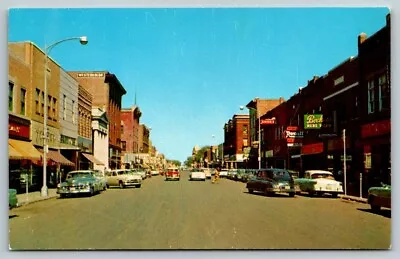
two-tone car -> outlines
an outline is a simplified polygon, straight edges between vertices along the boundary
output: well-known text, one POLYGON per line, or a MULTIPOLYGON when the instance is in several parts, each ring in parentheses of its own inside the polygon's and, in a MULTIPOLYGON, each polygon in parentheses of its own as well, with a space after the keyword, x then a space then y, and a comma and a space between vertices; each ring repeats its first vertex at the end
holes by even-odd
POLYGON ((295 183, 299 188, 301 192, 307 192, 311 196, 317 195, 321 196, 324 194, 331 194, 335 199, 339 194, 343 193, 343 187, 341 182, 336 181, 332 173, 328 171, 322 170, 306 170, 303 178, 299 178, 295 179, 295 183))
POLYGON ((108 189, 110 187, 117 187, 121 188, 121 189, 129 186, 133 186, 137 188, 140 188, 142 183, 142 178, 141 176, 137 174, 131 173, 130 169, 115 169, 117 170, 112 170, 106 173, 107 185, 108 189))
POLYGON ((171 180, 178 180, 179 182, 180 178, 180 173, 178 169, 179 168, 174 167, 170 167, 169 169, 168 167, 165 173, 165 179, 166 181, 171 180))
POLYGON ((265 195, 268 196, 275 193, 285 193, 292 197, 296 196, 295 195, 294 182, 292 177, 289 172, 285 169, 278 169, 271 168, 267 169, 259 169, 256 174, 256 176, 248 180, 246 187, 249 193, 257 192, 261 192, 265 195))
POLYGON ((61 198, 71 195, 86 194, 92 196, 96 193, 98 193, 103 190, 102 183, 96 178, 94 170, 79 170, 77 171, 72 171, 67 173, 65 181, 57 185, 57 194, 59 194, 61 198))

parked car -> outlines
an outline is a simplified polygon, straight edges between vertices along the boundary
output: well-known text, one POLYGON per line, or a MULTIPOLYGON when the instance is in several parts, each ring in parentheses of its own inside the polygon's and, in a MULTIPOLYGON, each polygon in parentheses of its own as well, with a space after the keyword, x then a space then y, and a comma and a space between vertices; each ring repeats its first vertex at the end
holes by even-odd
POLYGON ((105 175, 105 173, 99 170, 93 170, 94 172, 94 176, 98 179, 101 184, 102 189, 103 191, 107 189, 107 181, 105 175))
POLYGON ((221 169, 220 173, 219 174, 220 178, 227 178, 228 174, 228 169, 221 169))
POLYGON ((92 197, 95 193, 99 193, 102 189, 102 184, 95 176, 95 172, 92 170, 80 170, 78 171, 73 171, 69 172, 66 176, 66 180, 57 186, 57 194, 60 194, 60 197, 63 198, 69 195, 78 194, 88 194, 92 197))
POLYGON ((298 180, 299 176, 299 172, 297 171, 292 170, 288 170, 288 171, 291 175, 294 181, 295 186, 294 184, 296 194, 298 193, 302 193, 301 192, 299 185, 296 181, 297 178, 298 180))
POLYGON ((139 169, 131 169, 133 173, 137 174, 141 176, 142 180, 146 179, 147 177, 146 171, 143 169, 137 168, 139 169))
POLYGON ((8 189, 8 195, 9 205, 9 209, 11 209, 17 207, 18 205, 17 190, 15 189, 8 189))
POLYGON ((371 210, 375 212, 379 211, 382 207, 387 208, 391 208, 391 185, 387 185, 382 183, 382 186, 378 187, 373 187, 369 188, 368 193, 368 204, 370 204, 371 208, 371 210))
POLYGON ((287 193, 290 197, 294 197, 295 195, 294 183, 293 179, 288 170, 284 169, 278 169, 271 168, 267 169, 261 169, 257 171, 256 177, 252 178, 247 182, 246 187, 249 193, 253 193, 255 191, 262 192, 267 196, 274 193, 287 193))
POLYGON ((192 169, 189 176, 189 180, 191 181, 196 180, 200 180, 204 181, 206 180, 206 176, 204 170, 200 168, 196 168, 192 169))
POLYGON ((151 170, 151 175, 154 176, 159 175, 159 171, 155 169, 153 170, 151 170))
POLYGON ((172 167, 170 168, 168 168, 165 173, 165 180, 167 181, 172 179, 173 180, 178 180, 179 182, 180 178, 180 173, 178 169, 179 168, 172 167))
POLYGON ((308 170, 304 172, 304 177, 295 179, 295 183, 299 186, 301 192, 308 192, 310 196, 316 195, 322 195, 326 193, 331 194, 333 198, 339 196, 337 195, 343 192, 342 182, 336 181, 332 173, 328 171, 320 170, 308 170))
POLYGON ((115 169, 117 170, 112 170, 107 173, 106 175, 107 183, 107 187, 112 187, 117 186, 121 188, 121 189, 126 187, 129 186, 135 186, 136 188, 140 188, 142 183, 142 177, 139 175, 131 173, 130 170, 122 169, 115 169))
POLYGON ((203 169, 205 173, 206 179, 211 179, 212 175, 211 172, 211 170, 207 168, 205 168, 203 169))

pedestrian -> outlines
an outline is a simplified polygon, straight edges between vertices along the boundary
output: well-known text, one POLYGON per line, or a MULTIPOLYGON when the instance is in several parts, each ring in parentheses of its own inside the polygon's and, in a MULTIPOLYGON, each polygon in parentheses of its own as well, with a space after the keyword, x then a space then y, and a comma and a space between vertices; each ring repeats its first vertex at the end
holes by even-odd
POLYGON ((217 183, 219 179, 220 169, 221 168, 217 167, 215 173, 214 177, 212 181, 212 183, 217 183))

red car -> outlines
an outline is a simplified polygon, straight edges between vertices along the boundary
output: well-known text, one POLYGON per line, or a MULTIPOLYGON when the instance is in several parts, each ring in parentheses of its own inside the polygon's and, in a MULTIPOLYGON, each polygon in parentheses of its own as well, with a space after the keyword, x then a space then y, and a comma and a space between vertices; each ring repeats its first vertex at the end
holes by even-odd
POLYGON ((179 182, 180 178, 180 174, 178 168, 168 168, 165 173, 165 180, 167 181, 172 179, 173 180, 178 180, 179 182))

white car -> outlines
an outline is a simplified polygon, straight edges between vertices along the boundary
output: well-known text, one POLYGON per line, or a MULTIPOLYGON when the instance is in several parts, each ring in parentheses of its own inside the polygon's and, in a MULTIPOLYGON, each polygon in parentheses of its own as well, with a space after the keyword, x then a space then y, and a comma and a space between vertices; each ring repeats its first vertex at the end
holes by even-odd
POLYGON ((228 175, 228 169, 221 169, 221 170, 219 174, 220 178, 224 178, 225 176, 225 179, 228 175))
POLYGON ((205 181, 206 179, 206 175, 203 169, 198 168, 194 168, 190 173, 189 178, 190 181, 197 180, 205 181))
POLYGON ((334 197, 338 197, 338 194, 343 193, 343 187, 341 182, 336 181, 332 173, 328 171, 320 170, 306 170, 303 178, 299 178, 294 180, 295 185, 298 185, 301 192, 308 192, 311 196, 315 195, 313 194, 322 195, 326 193, 330 194, 334 197))
POLYGON ((129 169, 117 169, 115 170, 111 170, 106 173, 107 187, 115 186, 119 186, 121 189, 126 187, 129 186, 135 186, 136 188, 140 188, 142 183, 142 178, 140 175, 131 173, 129 169))
POLYGON ((206 179, 211 179, 212 176, 211 171, 210 169, 206 168, 204 168, 204 172, 205 172, 206 179))
POLYGON ((159 171, 157 170, 152 170, 151 173, 152 176, 159 175, 159 171))

